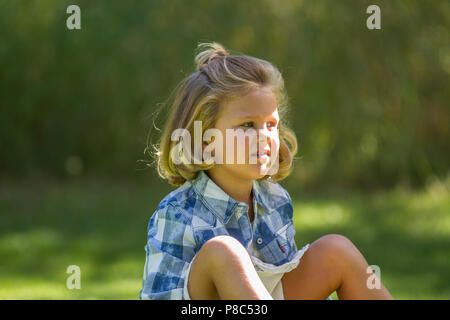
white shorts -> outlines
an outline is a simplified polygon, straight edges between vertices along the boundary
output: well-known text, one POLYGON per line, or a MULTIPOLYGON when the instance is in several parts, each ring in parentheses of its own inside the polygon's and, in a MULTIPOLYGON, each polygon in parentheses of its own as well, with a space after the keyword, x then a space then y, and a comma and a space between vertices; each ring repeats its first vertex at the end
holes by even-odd
MULTIPOLYGON (((294 257, 291 261, 279 266, 272 265, 264 262, 257 258, 252 255, 250 256, 257 272, 261 280, 269 293, 270 293, 274 300, 284 300, 283 288, 281 279, 285 273, 289 272, 297 267, 299 263, 301 258, 307 249, 309 248, 309 243, 296 253, 294 257)), ((183 295, 185 300, 191 300, 187 287, 190 269, 195 258, 194 257, 189 266, 186 275, 184 285, 184 291, 183 295)), ((331 301, 331 296, 326 299, 331 301)))

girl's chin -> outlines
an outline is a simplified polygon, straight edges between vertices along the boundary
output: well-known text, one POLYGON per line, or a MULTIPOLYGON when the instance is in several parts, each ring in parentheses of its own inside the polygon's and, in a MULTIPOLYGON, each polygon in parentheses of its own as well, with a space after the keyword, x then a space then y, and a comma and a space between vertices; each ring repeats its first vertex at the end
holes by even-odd
POLYGON ((253 174, 253 175, 257 176, 257 179, 264 177, 267 173, 269 171, 267 166, 264 164, 249 164, 251 165, 247 165, 248 169, 247 168, 248 172, 252 172, 253 174))
POLYGON ((267 175, 270 170, 266 163, 259 163, 259 162, 255 164, 243 164, 227 166, 229 171, 230 169, 233 173, 233 175, 240 176, 238 177, 249 179, 260 179, 267 175))

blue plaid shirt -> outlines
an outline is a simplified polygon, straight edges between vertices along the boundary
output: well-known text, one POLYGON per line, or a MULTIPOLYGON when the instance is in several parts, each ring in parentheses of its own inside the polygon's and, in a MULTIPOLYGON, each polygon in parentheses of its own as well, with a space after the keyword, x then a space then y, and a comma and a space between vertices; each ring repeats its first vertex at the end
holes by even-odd
POLYGON ((254 214, 253 229, 248 217, 248 205, 233 199, 211 180, 204 171, 199 171, 196 178, 187 182, 167 195, 159 204, 148 225, 148 240, 145 247, 146 255, 143 279, 143 287, 139 294, 139 299, 185 299, 184 290, 184 284, 190 263, 205 242, 216 236, 227 235, 234 237, 247 249, 252 241, 260 256, 262 261, 277 266, 291 261, 297 250, 296 244, 294 240, 295 230, 293 222, 293 207, 289 194, 280 184, 268 181, 254 180, 253 185, 253 200, 254 214))

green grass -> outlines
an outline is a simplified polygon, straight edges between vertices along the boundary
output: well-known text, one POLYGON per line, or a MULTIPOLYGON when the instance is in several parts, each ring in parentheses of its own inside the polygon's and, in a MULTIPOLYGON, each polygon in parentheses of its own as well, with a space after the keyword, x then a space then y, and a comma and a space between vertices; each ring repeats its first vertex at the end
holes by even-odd
MULTIPOLYGON (((160 182, 151 182, 146 185, 123 182, 77 180, 65 183, 34 181, 0 185, 0 299, 137 299, 141 284, 145 255, 144 249, 148 220, 159 202, 171 189, 160 182), (78 265, 81 270, 81 290, 70 290, 66 288, 66 281, 69 276, 65 271, 69 265, 78 265)), ((437 183, 424 190, 418 191, 397 190, 367 194, 353 192, 306 194, 290 190, 295 209, 296 239, 299 247, 329 233, 337 233, 347 236, 362 252, 369 264, 378 265, 381 269, 381 280, 396 299, 450 299, 450 204, 448 187, 437 183)), ((335 292, 332 297, 337 300, 335 292)))

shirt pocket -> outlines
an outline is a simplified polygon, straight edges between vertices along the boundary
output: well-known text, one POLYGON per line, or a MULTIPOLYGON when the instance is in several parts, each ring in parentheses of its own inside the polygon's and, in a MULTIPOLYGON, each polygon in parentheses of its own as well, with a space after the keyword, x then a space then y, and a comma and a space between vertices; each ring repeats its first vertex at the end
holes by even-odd
POLYGON ((288 241, 288 231, 289 227, 294 223, 288 223, 288 224, 282 227, 277 231, 275 233, 277 237, 277 239, 279 239, 284 241, 288 241))
POLYGON ((294 236, 295 234, 295 228, 293 222, 291 222, 281 228, 277 231, 275 233, 276 241, 280 251, 287 257, 289 257, 292 252, 295 248, 294 236))

